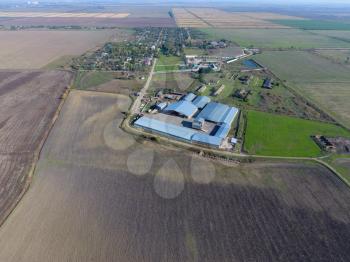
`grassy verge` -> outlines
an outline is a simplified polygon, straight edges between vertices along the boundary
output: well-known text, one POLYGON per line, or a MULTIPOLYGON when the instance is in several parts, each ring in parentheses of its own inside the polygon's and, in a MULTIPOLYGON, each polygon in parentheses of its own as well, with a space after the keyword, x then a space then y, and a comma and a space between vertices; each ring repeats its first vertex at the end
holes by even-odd
POLYGON ((323 160, 334 168, 342 177, 342 178, 346 180, 349 185, 350 185, 350 155, 348 154, 341 154, 343 155, 337 154, 333 154, 329 156, 323 159, 323 160))

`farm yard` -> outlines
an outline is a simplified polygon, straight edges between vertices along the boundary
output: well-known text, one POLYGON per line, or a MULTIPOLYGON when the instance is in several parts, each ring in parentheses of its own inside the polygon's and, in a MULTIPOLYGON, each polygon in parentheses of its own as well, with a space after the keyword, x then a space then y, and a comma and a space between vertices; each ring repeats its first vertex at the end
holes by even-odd
POLYGON ((295 118, 293 117, 278 115, 255 111, 249 111, 247 115, 247 126, 244 146, 245 150, 252 154, 271 156, 313 157, 320 156, 322 152, 318 145, 314 142, 311 136, 320 134, 333 137, 337 136, 350 137, 350 132, 343 128, 332 124, 295 118))
POLYGON ((233 41, 243 47, 254 47, 270 49, 283 48, 304 48, 302 49, 311 48, 350 48, 350 44, 348 41, 344 41, 340 38, 332 38, 326 35, 310 32, 297 29, 232 29, 210 28, 201 28, 200 30, 204 33, 208 39, 222 39, 222 38, 233 41))
POLYGON ((309 259, 322 260, 347 260, 347 240, 349 236, 349 202, 350 190, 327 170, 316 164, 304 163, 258 162, 247 164, 221 163, 195 156, 178 149, 166 148, 152 142, 136 139, 120 130, 118 126, 123 116, 121 112, 128 108, 130 101, 124 96, 83 91, 72 91, 68 97, 58 120, 45 145, 37 168, 33 185, 0 231, 0 261, 28 261, 69 260, 76 259, 84 261, 93 260, 119 261, 123 260, 174 261, 186 260, 209 261, 225 259, 236 261, 261 259, 270 261, 274 260, 293 261, 309 259))
POLYGON ((1 187, 0 196, 0 225, 12 209, 28 185, 28 177, 34 163, 38 155, 38 151, 50 127, 57 109, 61 101, 61 97, 69 85, 72 78, 71 73, 60 71, 43 72, 39 71, 0 71, 0 102, 1 106, 0 113, 0 183, 1 187))
MULTIPOLYGON (((237 107, 244 111, 249 110, 255 110, 298 117, 306 119, 318 120, 332 122, 331 118, 311 105, 306 100, 287 89, 282 82, 276 80, 271 89, 262 88, 264 79, 272 76, 263 71, 253 72, 239 72, 242 65, 238 63, 227 66, 218 73, 209 73, 202 76, 207 88, 202 92, 195 91, 195 94, 209 96, 214 101, 237 107), (223 91, 219 94, 215 96, 215 92, 221 85, 225 85, 223 91)), ((199 86, 199 83, 195 83, 194 87, 199 86)), ((242 64, 245 63, 252 60, 245 60, 242 64)))
POLYGON ((20 31, 0 31, 0 69, 38 69, 64 56, 77 56, 107 41, 121 41, 125 39, 130 35, 130 31, 124 30, 95 30, 88 31, 80 30, 76 31, 70 30, 61 31, 57 30, 22 30, 20 31))
POLYGON ((320 57, 308 52, 295 52, 297 51, 275 52, 270 51, 254 57, 258 62, 267 67, 282 80, 286 80, 286 84, 292 87, 300 93, 306 95, 321 108, 334 117, 346 126, 350 127, 350 109, 348 101, 350 96, 348 85, 350 84, 350 78, 349 69, 343 66, 324 58, 320 57))

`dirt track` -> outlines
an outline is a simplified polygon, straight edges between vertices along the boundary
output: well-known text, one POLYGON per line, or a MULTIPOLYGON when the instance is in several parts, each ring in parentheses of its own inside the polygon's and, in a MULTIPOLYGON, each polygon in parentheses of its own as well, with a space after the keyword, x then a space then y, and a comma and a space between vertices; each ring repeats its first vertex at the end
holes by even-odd
POLYGON ((0 72, 0 181, 0 224, 12 208, 26 186, 28 174, 40 144, 43 139, 45 133, 50 125, 54 115, 60 102, 60 97, 69 83, 72 76, 66 72, 54 72, 24 71, 22 72, 0 72))
POLYGON ((180 150, 165 149, 156 144, 144 141, 140 142, 121 131, 118 126, 122 118, 121 112, 128 108, 130 101, 122 96, 81 91, 71 91, 60 116, 44 147, 33 184, 19 205, 0 230, 0 261, 208 261, 349 261, 350 215, 350 190, 327 170, 315 164, 267 162, 245 165, 227 166, 190 155, 180 150))

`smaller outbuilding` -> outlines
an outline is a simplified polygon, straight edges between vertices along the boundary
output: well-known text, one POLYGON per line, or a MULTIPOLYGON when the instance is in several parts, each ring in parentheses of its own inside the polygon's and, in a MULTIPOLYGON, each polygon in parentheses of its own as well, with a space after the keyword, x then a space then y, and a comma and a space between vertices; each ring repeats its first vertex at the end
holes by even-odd
POLYGON ((230 141, 232 145, 236 145, 238 141, 236 138, 232 137, 230 141))
POLYGON ((159 111, 160 111, 164 110, 167 106, 167 103, 165 102, 163 102, 158 104, 154 107, 159 111))
POLYGON ((272 79, 270 78, 266 78, 263 83, 262 87, 268 89, 272 89, 272 79))

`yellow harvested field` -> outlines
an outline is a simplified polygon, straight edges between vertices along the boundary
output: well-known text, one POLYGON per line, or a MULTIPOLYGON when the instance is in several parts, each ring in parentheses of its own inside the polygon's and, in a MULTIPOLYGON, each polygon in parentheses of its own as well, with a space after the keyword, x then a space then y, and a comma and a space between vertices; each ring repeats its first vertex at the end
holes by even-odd
MULTIPOLYGON (((173 11, 177 25, 181 27, 203 27, 226 28, 288 28, 288 27, 276 24, 264 19, 291 19, 293 17, 270 13, 246 13, 240 12, 232 13, 219 10, 215 9, 203 8, 174 8, 173 11)), ((295 19, 300 19, 296 17, 295 19)))
POLYGON ((305 18, 294 16, 284 15, 275 13, 263 12, 242 12, 236 14, 241 14, 245 16, 257 19, 269 20, 270 19, 280 19, 305 20, 305 18))
POLYGON ((108 41, 124 40, 128 33, 123 30, 109 30, 87 31, 62 31, 38 30, 36 31, 0 31, 0 69, 36 69, 41 68, 63 56, 73 56, 80 55, 87 51, 108 41))
POLYGON ((74 13, 76 12, 68 13, 62 12, 58 13, 48 12, 0 12, 0 17, 39 17, 46 18, 50 17, 67 18, 78 18, 82 17, 93 18, 124 18, 130 15, 128 14, 130 13, 74 13))

